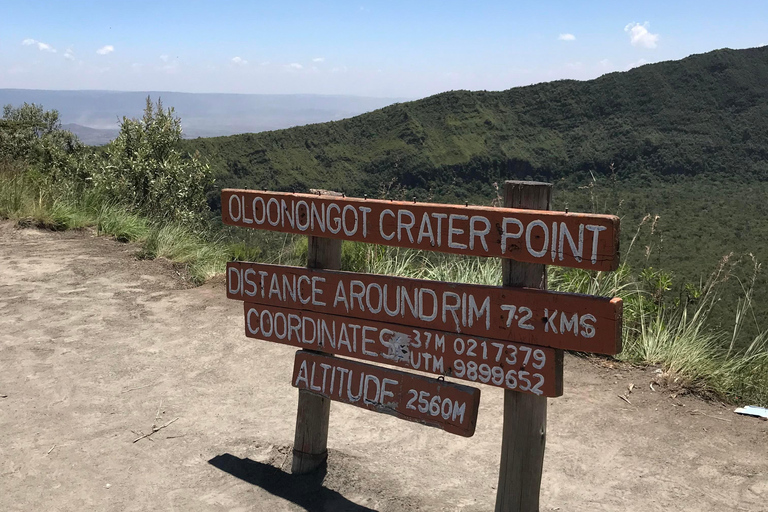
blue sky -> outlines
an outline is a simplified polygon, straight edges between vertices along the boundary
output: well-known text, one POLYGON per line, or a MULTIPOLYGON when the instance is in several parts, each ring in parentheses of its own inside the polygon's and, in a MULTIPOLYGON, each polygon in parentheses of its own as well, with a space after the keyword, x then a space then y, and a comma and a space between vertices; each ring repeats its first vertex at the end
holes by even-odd
POLYGON ((205 92, 349 94, 387 97, 416 98, 452 89, 495 90, 564 78, 588 79, 641 64, 680 58, 724 47, 741 48, 768 45, 768 1, 594 1, 466 2, 448 1, 290 1, 274 2, 218 1, 66 1, 0 0, 0 88, 151 90, 205 92))

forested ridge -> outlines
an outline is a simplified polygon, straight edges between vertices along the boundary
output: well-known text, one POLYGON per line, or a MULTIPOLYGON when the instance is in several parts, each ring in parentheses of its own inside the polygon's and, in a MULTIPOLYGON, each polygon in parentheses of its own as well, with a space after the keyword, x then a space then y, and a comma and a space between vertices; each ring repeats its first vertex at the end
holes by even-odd
MULTIPOLYGON (((487 204, 497 195, 493 185, 505 179, 535 179, 555 182, 555 207, 619 214, 622 218, 622 248, 625 253, 643 218, 650 214, 628 259, 633 265, 660 268, 671 273, 671 287, 682 295, 687 283, 701 284, 724 256, 734 253, 730 261, 750 261, 750 252, 763 262, 768 260, 768 84, 768 46, 743 50, 723 49, 678 60, 647 65, 625 72, 615 72, 590 81, 565 80, 494 92, 454 91, 395 105, 349 119, 270 132, 184 141, 189 151, 198 151, 209 161, 216 176, 216 189, 209 194, 209 204, 217 210, 218 189, 228 187, 305 191, 315 187, 341 190, 348 194, 487 204)), ((767 322, 768 284, 762 274, 755 296, 760 327, 767 322)), ((724 284, 730 299, 739 295, 750 270, 747 262, 741 279, 724 284)), ((737 303, 729 300, 717 316, 726 324, 733 318, 737 303)))
POLYGON ((352 194, 375 194, 383 189, 402 188, 408 194, 458 200, 488 198, 492 182, 504 178, 583 179, 589 171, 603 175, 610 173, 611 163, 619 179, 630 180, 709 174, 748 181, 768 179, 768 46, 745 50, 720 50, 675 61, 647 65, 625 72, 611 73, 590 81, 563 80, 496 92, 451 91, 408 103, 402 103, 345 120, 275 131, 187 141, 188 147, 199 151, 210 160, 220 186, 255 187, 299 191, 318 186, 345 190, 352 194))

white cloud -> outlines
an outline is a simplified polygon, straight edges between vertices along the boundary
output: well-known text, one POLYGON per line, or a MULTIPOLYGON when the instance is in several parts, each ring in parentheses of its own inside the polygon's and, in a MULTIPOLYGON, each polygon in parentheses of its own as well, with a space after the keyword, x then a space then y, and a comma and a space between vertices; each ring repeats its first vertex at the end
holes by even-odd
POLYGON ((656 48, 659 38, 659 34, 653 34, 648 31, 649 23, 645 22, 644 24, 635 23, 631 23, 625 26, 624 31, 628 33, 630 37, 630 41, 633 46, 639 46, 647 48, 656 48))
POLYGON ((325 58, 323 57, 318 57, 311 60, 314 62, 321 63, 325 61, 325 58))
POLYGON ((115 48, 111 45, 105 45, 97 50, 96 53, 100 55, 106 55, 113 52, 115 48))
POLYGON ((301 64, 297 63, 292 63, 286 66, 292 69, 296 69, 299 70, 303 68, 303 67, 301 64))
POLYGON ((564 34, 559 34, 558 39, 558 40, 567 41, 573 41, 576 39, 575 35, 568 33, 562 33, 564 34))
POLYGON ((63 57, 66 59, 74 61, 75 59, 73 52, 71 48, 69 48, 64 52, 63 57))
POLYGON ((163 54, 159 56, 160 60, 164 62, 168 62, 169 60, 169 56, 165 54, 163 54))
POLYGON ((248 61, 238 56, 231 58, 231 62, 237 65, 239 65, 243 66, 248 64, 248 61))
POLYGON ((28 46, 32 45, 36 45, 40 51, 46 51, 54 53, 58 51, 49 45, 49 44, 29 38, 22 40, 22 44, 28 46))
POLYGON ((602 67, 609 67, 611 63, 610 63, 609 59, 604 59, 600 61, 599 62, 598 64, 602 67))

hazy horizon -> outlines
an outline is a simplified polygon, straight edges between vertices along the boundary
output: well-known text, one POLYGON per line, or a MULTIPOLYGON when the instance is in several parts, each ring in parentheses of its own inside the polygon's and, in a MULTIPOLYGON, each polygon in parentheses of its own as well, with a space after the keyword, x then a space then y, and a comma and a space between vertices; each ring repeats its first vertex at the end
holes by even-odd
POLYGON ((117 135, 120 120, 124 116, 131 118, 141 117, 147 95, 154 101, 162 99, 164 106, 173 108, 182 121, 185 137, 210 137, 271 130, 344 119, 403 101, 403 98, 382 98, 347 95, 195 93, 163 91, 60 90, 4 88, 0 90, 0 106, 35 102, 48 110, 54 109, 59 112, 62 124, 87 144, 104 144, 117 135))
POLYGON ((497 0, 468 4, 457 2, 336 2, 256 3, 234 0, 225 3, 155 2, 139 0, 129 3, 60 2, 50 1, 4 2, 0 28, 0 88, 55 90, 163 91, 187 93, 340 95, 386 98, 419 98, 450 90, 499 90, 562 79, 585 80, 648 63, 673 60, 722 48, 736 49, 768 45, 768 2, 754 0, 719 3, 648 1, 638 5, 596 0, 587 4, 562 2, 522 4, 497 0))

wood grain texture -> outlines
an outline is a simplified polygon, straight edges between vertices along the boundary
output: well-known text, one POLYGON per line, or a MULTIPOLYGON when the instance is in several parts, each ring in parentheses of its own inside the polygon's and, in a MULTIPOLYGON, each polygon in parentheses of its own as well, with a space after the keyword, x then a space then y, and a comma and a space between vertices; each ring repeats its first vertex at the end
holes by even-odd
POLYGON ((339 197, 322 194, 305 194, 226 189, 222 193, 222 219, 225 224, 267 230, 466 255, 509 258, 521 261, 595 270, 615 270, 619 263, 619 218, 609 215, 540 211, 532 209, 483 207, 339 197))
POLYGON ((245 303, 244 308, 246 337, 283 344, 299 348, 386 364, 508 389, 550 397, 562 396, 563 352, 555 349, 433 330, 415 328, 363 319, 355 319, 303 310, 245 303))
POLYGON ((438 428, 450 433, 470 437, 474 434, 480 398, 480 389, 428 377, 302 350, 296 353, 292 384, 302 391, 314 393, 325 398, 421 424, 438 428))
POLYGON ((616 354, 621 350, 622 299, 545 291, 527 288, 463 284, 381 275, 314 270, 297 267, 233 261, 227 267, 227 293, 229 298, 266 306, 275 306, 377 321, 480 337, 585 352, 616 354))
MULTIPOLYGON (((499 479, 495 512, 537 512, 539 508, 539 499, 546 439, 547 398, 505 390, 504 402, 503 434, 499 479)), ((551 184, 510 181, 505 183, 504 197, 506 206, 522 208, 549 209, 551 202, 551 184)), ((546 267, 540 264, 524 263, 503 260, 503 284, 510 287, 532 287, 546 289, 546 267)))
MULTIPOLYGON (((292 474, 303 474, 311 472, 325 464, 327 457, 327 444, 330 408, 331 402, 328 398, 300 390, 298 399, 296 428, 293 452, 292 474)), ((337 240, 310 236, 308 242, 308 267, 315 269, 325 269, 338 270, 341 266, 341 240, 337 240)))

